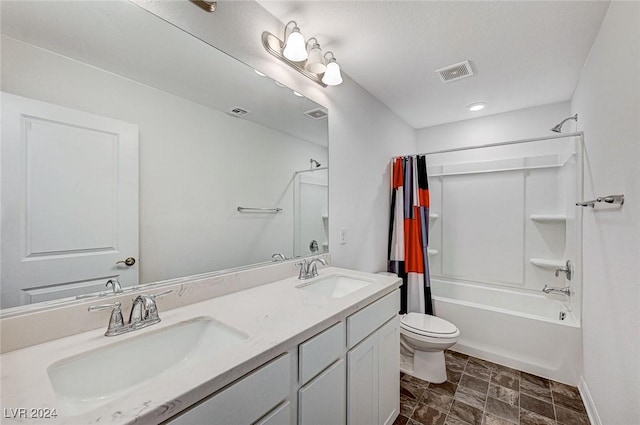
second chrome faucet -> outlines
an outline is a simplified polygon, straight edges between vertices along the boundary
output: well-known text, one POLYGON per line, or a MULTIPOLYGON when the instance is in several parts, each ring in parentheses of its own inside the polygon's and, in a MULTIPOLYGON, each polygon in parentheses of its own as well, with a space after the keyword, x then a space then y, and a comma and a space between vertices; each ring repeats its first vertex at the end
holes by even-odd
POLYGON ((306 259, 304 259, 300 262, 295 264, 300 266, 300 270, 299 274, 298 279, 303 280, 309 279, 318 276, 317 266, 316 263, 318 262, 324 265, 327 265, 327 262, 323 259, 318 257, 311 259, 308 263, 306 259))

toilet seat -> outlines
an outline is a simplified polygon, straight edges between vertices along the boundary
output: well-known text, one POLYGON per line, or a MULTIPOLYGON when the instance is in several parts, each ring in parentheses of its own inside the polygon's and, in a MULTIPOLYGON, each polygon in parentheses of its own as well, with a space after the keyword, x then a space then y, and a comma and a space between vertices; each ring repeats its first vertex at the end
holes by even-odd
POLYGON ((457 327, 451 323, 443 319, 433 316, 425 314, 412 312, 401 316, 400 324, 401 328, 408 332, 418 335, 435 338, 454 338, 459 335, 459 331, 457 327))

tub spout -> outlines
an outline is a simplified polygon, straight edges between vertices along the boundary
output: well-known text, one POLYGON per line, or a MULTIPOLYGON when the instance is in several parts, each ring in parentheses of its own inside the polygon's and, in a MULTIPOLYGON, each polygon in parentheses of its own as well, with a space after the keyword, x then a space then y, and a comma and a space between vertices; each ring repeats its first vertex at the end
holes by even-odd
POLYGON ((567 296, 570 296, 571 292, 569 287, 568 286, 563 288, 551 287, 547 285, 546 284, 542 290, 542 291, 547 294, 554 293, 559 293, 563 294, 567 296))

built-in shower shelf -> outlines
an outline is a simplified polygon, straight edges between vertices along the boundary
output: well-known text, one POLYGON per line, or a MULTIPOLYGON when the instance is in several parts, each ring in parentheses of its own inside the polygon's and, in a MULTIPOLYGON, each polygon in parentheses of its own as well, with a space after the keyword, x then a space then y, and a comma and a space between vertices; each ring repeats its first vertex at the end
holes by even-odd
POLYGON ((439 215, 435 213, 430 213, 429 215, 429 219, 431 220, 435 220, 439 218, 439 215))
POLYGON ((531 258, 530 261, 531 264, 538 267, 551 269, 564 268, 566 265, 566 261, 560 260, 556 260, 537 258, 531 258))
POLYGON ((439 251, 435 249, 428 248, 427 251, 428 256, 434 256, 439 254, 439 251))
POLYGON ((532 214, 529 218, 533 221, 543 223, 565 223, 567 219, 566 215, 543 214, 532 214))

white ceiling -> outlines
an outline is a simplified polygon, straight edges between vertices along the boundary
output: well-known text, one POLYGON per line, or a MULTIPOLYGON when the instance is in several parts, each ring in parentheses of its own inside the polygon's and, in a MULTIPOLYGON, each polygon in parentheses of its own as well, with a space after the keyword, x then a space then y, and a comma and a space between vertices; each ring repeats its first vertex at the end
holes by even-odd
POLYGON ((258 0, 262 6, 283 22, 296 20, 305 38, 316 36, 324 51, 333 50, 343 71, 413 127, 420 128, 540 105, 570 100, 581 71, 608 7, 609 1, 331 1, 280 1, 258 0), (475 73, 472 77, 444 84, 434 70, 465 60, 469 60, 475 73), (466 106, 476 102, 488 102, 487 109, 473 114, 466 110, 466 106))

